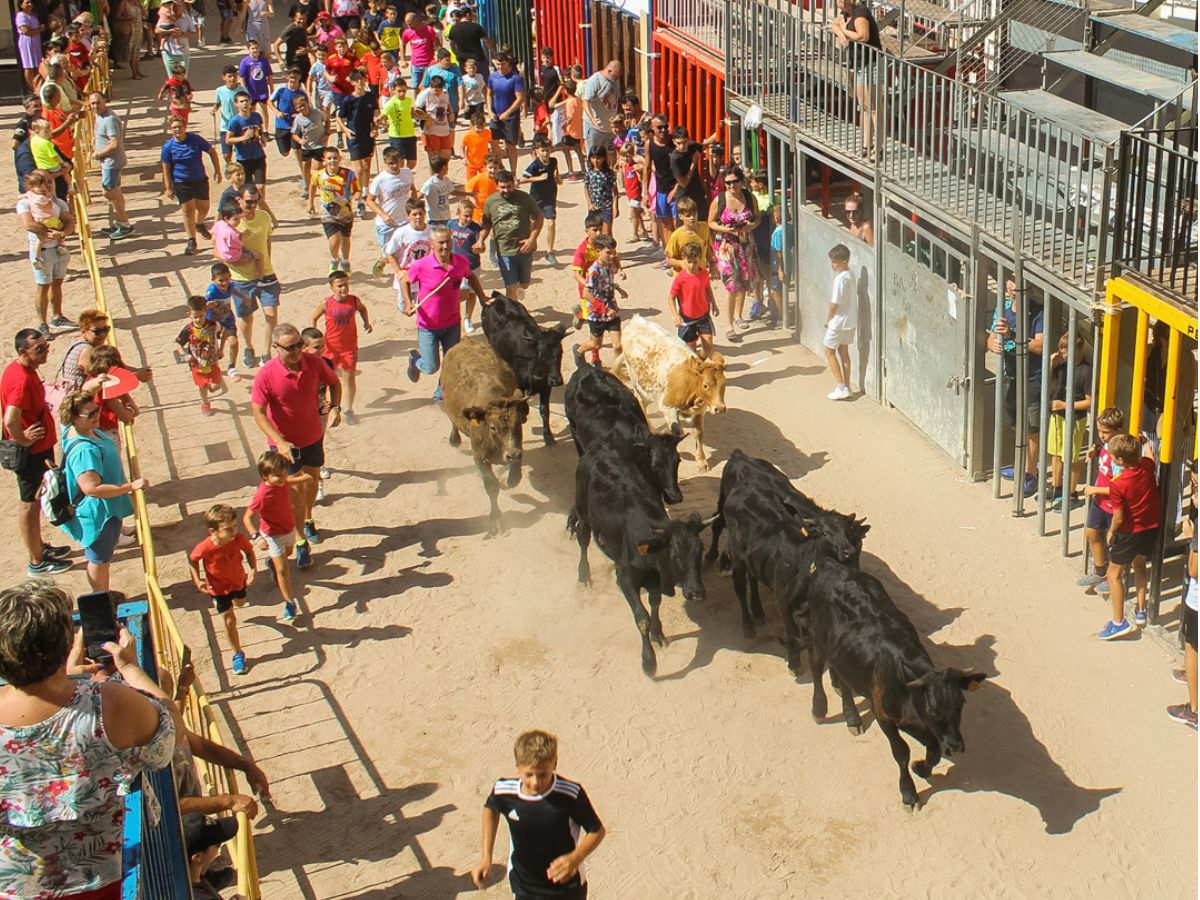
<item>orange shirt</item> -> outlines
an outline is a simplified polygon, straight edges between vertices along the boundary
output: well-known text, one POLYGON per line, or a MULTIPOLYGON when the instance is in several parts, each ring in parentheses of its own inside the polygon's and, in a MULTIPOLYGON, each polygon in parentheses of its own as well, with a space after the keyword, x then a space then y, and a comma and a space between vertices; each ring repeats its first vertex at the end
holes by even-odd
MULTIPOLYGON (((74 151, 74 145, 73 130, 69 128, 50 139, 68 159, 73 159, 74 151)), ((52 129, 60 127, 65 121, 67 113, 61 108, 52 108, 48 106, 43 106, 42 117, 50 124, 52 129)))
POLYGON ((563 104, 566 115, 566 121, 563 128, 565 134, 579 140, 583 139, 583 101, 577 97, 570 96, 565 99, 563 104))
POLYGON ((485 171, 473 177, 466 182, 465 189, 474 194, 475 206, 472 217, 474 221, 482 223, 483 217, 483 208, 487 199, 498 190, 497 182, 485 171))
POLYGON ((490 129, 485 128, 481 131, 470 130, 463 136, 462 145, 468 172, 474 174, 484 169, 492 137, 490 129))

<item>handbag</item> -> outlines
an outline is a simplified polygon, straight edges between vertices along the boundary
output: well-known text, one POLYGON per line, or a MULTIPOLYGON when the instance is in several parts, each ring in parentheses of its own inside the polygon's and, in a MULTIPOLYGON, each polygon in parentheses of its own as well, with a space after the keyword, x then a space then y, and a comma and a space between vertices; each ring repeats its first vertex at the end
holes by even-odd
POLYGON ((29 452, 28 447, 10 439, 0 440, 0 466, 10 471, 17 471, 22 470, 28 466, 29 452))

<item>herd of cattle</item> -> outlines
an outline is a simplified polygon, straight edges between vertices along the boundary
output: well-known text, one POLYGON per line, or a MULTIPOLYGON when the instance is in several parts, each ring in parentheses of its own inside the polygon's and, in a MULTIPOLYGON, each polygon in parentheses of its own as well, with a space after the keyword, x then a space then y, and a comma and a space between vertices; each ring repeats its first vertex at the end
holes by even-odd
MULTIPOLYGON (((924 745, 925 758, 912 764, 911 771, 927 780, 938 761, 966 749, 959 726, 966 692, 978 688, 987 675, 952 668, 936 669, 910 620, 895 606, 878 579, 858 567, 867 524, 856 517, 825 509, 800 491, 775 466, 734 449, 723 469, 717 510, 711 518, 671 519, 666 506, 683 500, 678 478, 681 418, 695 431, 697 462, 707 470, 702 441, 703 415, 724 412, 725 365, 718 353, 702 361, 680 339, 636 315, 625 326, 621 359, 633 390, 613 374, 575 357, 576 369, 566 386, 565 409, 578 455, 574 502, 566 524, 580 547, 578 581, 590 585, 589 547, 592 537, 614 564, 616 581, 631 610, 642 639, 642 670, 652 677, 658 669, 654 645, 666 646, 659 610, 663 594, 701 602, 705 597, 703 566, 718 560, 731 572, 746 637, 752 638, 765 617, 759 594, 760 583, 771 589, 783 625, 788 666, 798 678, 807 651, 813 684, 812 715, 819 723, 827 716, 824 670, 841 697, 844 720, 854 735, 864 730, 854 698, 865 697, 899 767, 901 801, 911 811, 919 800, 909 769, 910 750, 901 730, 924 745), (656 403, 670 424, 667 433, 653 432, 644 409, 656 403), (706 555, 700 535, 710 526, 713 536, 706 555), (725 554, 718 545, 727 532, 725 554)), ((446 353, 441 380, 453 447, 467 434, 490 501, 490 535, 503 530, 494 465, 507 467, 507 486, 514 487, 521 479, 522 433, 532 395, 539 397, 545 444, 553 444, 548 408, 551 388, 561 385, 563 325, 541 329, 521 304, 495 293, 481 315, 487 341, 466 339, 446 353)))

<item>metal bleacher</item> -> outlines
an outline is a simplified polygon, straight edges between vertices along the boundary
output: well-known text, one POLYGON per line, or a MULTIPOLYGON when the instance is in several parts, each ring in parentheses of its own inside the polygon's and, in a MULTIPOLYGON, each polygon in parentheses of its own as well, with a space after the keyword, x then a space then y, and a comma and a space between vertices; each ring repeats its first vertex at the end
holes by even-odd
MULTIPOLYGON (((1044 61, 1092 79, 1106 83, 1161 103, 1173 102, 1180 94, 1181 82, 1148 72, 1112 58, 1081 50, 1050 51, 1042 55, 1044 61)), ((1193 108, 1193 97, 1186 93, 1179 101, 1188 109, 1193 108)))
POLYGON ((1099 25, 1121 31, 1193 55, 1197 55, 1197 32, 1195 28, 1189 29, 1164 19, 1154 18, 1135 12, 1125 12, 1113 14, 1095 13, 1090 17, 1094 25, 1099 25))

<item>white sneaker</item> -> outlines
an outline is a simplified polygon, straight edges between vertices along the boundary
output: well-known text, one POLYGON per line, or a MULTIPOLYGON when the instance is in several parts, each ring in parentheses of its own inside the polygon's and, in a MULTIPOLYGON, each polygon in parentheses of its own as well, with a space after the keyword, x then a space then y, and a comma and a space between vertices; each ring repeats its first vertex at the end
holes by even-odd
POLYGON ((331 471, 327 468, 320 468, 320 479, 325 480, 331 478, 331 471))
POLYGON ((847 385, 840 385, 827 395, 827 399, 836 401, 848 399, 851 397, 851 393, 847 385))
POLYGON ((323 482, 318 482, 318 487, 316 497, 316 502, 320 503, 324 501, 325 497, 325 492, 323 482))
POLYGON ((137 542, 136 536, 132 535, 121 534, 118 538, 117 545, 119 547, 127 547, 136 544, 137 542))
POLYGON ((474 335, 476 331, 476 328, 470 319, 464 319, 463 324, 464 330, 467 335, 474 335))

